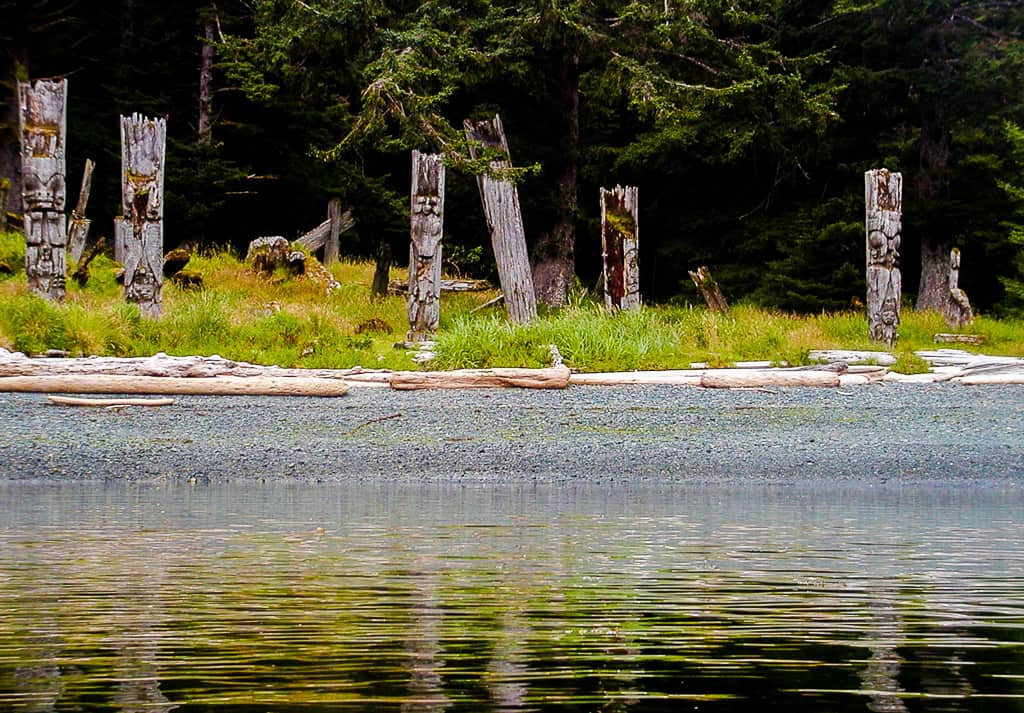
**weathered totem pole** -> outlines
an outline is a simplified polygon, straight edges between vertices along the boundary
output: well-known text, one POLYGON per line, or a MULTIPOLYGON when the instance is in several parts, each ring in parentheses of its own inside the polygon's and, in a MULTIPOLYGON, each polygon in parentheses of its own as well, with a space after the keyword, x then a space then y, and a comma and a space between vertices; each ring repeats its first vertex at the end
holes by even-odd
POLYGON ((65 154, 67 95, 67 80, 40 80, 34 83, 18 83, 22 169, 22 190, 26 244, 25 264, 30 291, 52 300, 63 300, 65 293, 67 226, 64 212, 66 196, 65 178, 66 166, 65 154))
POLYGON ((973 310, 966 292, 959 287, 959 274, 961 263, 960 249, 954 247, 951 251, 948 277, 949 289, 949 297, 944 308, 944 316, 948 325, 954 328, 960 328, 970 323, 973 319, 973 310))
POLYGON ((638 188, 617 186, 613 190, 600 189, 602 251, 604 280, 605 306, 610 309, 636 310, 640 308, 640 298, 638 264, 638 188))
POLYGON ((445 188, 445 169, 440 155, 412 151, 411 217, 410 226, 409 292, 407 310, 410 326, 406 341, 415 342, 426 340, 436 332, 439 320, 442 258, 443 213, 445 188))
MULTIPOLYGON (((513 182, 482 173, 478 178, 478 185, 490 233, 502 290, 509 320, 517 324, 529 323, 537 316, 536 298, 526 245, 525 234, 517 190, 513 182)), ((500 118, 496 115, 493 120, 464 121, 464 129, 468 140, 471 157, 475 159, 482 157, 485 151, 492 151, 497 157, 489 162, 492 171, 498 173, 511 167, 508 145, 500 118)))
POLYGON ((865 172, 865 188, 867 251, 867 307, 869 336, 872 340, 886 343, 891 349, 897 341, 901 298, 901 276, 899 251, 901 234, 902 175, 884 169, 879 169, 865 172))
POLYGON ((148 119, 134 113, 131 117, 121 116, 122 164, 122 217, 115 220, 115 254, 124 266, 124 282, 126 301, 137 303, 143 315, 152 317, 159 316, 161 309, 161 289, 163 274, 163 208, 166 119, 148 119))

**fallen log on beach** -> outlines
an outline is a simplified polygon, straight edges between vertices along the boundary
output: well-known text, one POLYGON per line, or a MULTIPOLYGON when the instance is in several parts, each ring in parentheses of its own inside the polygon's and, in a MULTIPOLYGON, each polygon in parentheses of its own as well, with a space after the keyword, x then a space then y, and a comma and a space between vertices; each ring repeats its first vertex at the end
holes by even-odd
POLYGON ((92 394, 216 395, 248 395, 313 396, 334 397, 344 395, 350 387, 342 380, 321 378, 248 376, 244 377, 185 377, 75 374, 71 375, 20 376, 0 377, 0 392, 92 394))
POLYGON ((755 388, 778 387, 838 387, 840 383, 840 375, 832 371, 775 369, 712 369, 704 372, 699 385, 706 388, 755 388))
POLYGON ((507 368, 479 369, 468 369, 449 371, 419 372, 395 372, 390 379, 390 388, 398 390, 473 388, 496 388, 511 387, 545 389, 565 389, 570 383, 570 369, 564 365, 541 369, 507 368))

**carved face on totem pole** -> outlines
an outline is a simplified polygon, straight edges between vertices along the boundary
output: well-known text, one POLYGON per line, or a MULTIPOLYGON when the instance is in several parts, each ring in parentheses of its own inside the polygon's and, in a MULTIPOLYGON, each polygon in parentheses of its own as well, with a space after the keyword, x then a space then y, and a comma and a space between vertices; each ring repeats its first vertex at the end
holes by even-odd
POLYGON ((434 258, 439 243, 442 237, 443 223, 439 199, 437 195, 428 195, 420 194, 415 196, 412 208, 412 215, 411 238, 416 248, 417 254, 420 260, 430 260, 434 258))
POLYGON ((165 152, 166 124, 164 119, 146 119, 134 114, 131 118, 122 117, 122 144, 125 182, 123 199, 125 215, 137 226, 145 221, 159 221, 163 214, 163 163, 165 152))
POLYGON ((868 217, 868 265, 889 268, 899 267, 899 248, 901 241, 901 214, 895 211, 887 210, 880 210, 868 217))
POLYGON ((159 285, 154 274, 147 264, 140 263, 135 271, 131 282, 127 285, 125 295, 127 301, 142 304, 150 304, 158 301, 159 285))
POLYGON ((50 211, 63 212, 65 205, 65 150, 64 124, 66 97, 66 81, 62 80, 58 82, 42 80, 32 84, 19 84, 19 95, 21 106, 21 136, 24 207, 26 211, 50 211))

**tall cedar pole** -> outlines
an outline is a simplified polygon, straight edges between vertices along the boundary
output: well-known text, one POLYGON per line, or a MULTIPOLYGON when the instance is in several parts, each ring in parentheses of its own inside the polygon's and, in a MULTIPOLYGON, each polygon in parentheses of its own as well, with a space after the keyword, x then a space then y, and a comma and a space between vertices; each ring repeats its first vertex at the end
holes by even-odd
POLYGON ((121 116, 122 160, 122 217, 115 220, 115 232, 123 253, 125 296, 127 301, 137 303, 143 316, 156 317, 161 313, 161 288, 163 276, 163 208, 166 135, 166 119, 148 119, 134 113, 131 117, 121 116))
POLYGON ((337 198, 333 198, 328 203, 328 217, 327 219, 329 227, 327 240, 324 246, 323 259, 324 266, 331 266, 338 261, 340 248, 339 244, 342 220, 341 201, 337 198))
POLYGON ((445 168, 440 154, 424 154, 414 150, 412 154, 412 178, 410 207, 411 213, 410 224, 409 291, 407 310, 410 327, 406 341, 415 342, 430 338, 437 330, 439 321, 441 281, 443 221, 445 190, 445 168))
POLYGON ((901 277, 899 249, 901 239, 902 175, 883 168, 866 172, 865 181, 867 284, 867 309, 869 336, 874 341, 883 342, 892 348, 897 340, 900 317, 901 277))
POLYGON ((55 80, 40 80, 34 83, 18 83, 22 169, 22 192, 26 246, 25 262, 29 288, 33 293, 55 301, 63 301, 65 294, 67 228, 65 211, 66 191, 66 158, 67 79, 55 80))
POLYGON ((91 222, 85 216, 91 189, 92 176, 95 166, 94 160, 86 159, 78 203, 72 212, 68 238, 68 251, 71 261, 77 263, 81 257, 85 247, 91 222))
MULTIPOLYGON (((536 301, 517 190, 510 181, 496 179, 486 173, 478 176, 478 185, 488 225, 509 320, 520 325, 532 321, 537 315, 536 301)), ((490 161, 491 169, 499 172, 512 166, 505 134, 499 117, 495 116, 493 120, 464 121, 464 129, 468 139, 471 157, 476 160, 486 150, 498 152, 501 157, 490 161)))
POLYGON ((638 264, 638 189, 634 187, 617 186, 610 190, 602 188, 600 192, 602 250, 606 308, 611 309, 636 310, 640 308, 640 298, 638 264))

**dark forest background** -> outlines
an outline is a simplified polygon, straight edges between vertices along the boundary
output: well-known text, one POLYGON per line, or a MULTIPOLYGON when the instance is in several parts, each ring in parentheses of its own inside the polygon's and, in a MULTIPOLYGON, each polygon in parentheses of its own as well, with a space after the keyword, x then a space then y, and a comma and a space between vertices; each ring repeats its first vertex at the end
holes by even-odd
POLYGON ((95 234, 108 234, 119 205, 119 114, 168 116, 167 243, 241 248, 257 235, 295 236, 324 220, 327 200, 338 195, 359 221, 343 238, 342 254, 370 257, 385 242, 398 257, 407 254, 410 149, 444 152, 449 165, 444 248, 450 269, 485 278, 493 272, 485 223, 461 132, 463 118, 502 115, 514 163, 526 170, 518 187, 539 291, 551 305, 565 299, 565 274, 592 288, 600 271, 598 189, 618 184, 639 186, 641 287, 648 302, 694 297, 686 270, 707 263, 729 297, 802 312, 855 307, 864 295, 863 172, 881 166, 904 173, 903 290, 927 308, 940 292, 950 247, 962 250, 961 285, 981 310, 1004 314, 1022 310, 1024 119, 1024 1, 840 0, 632 1, 474 0, 439 2, 324 0, 220 0, 212 2, 0 0, 0 175, 17 180, 16 81, 60 75, 69 78, 68 198, 73 205, 85 158, 97 160, 90 214, 95 234))

